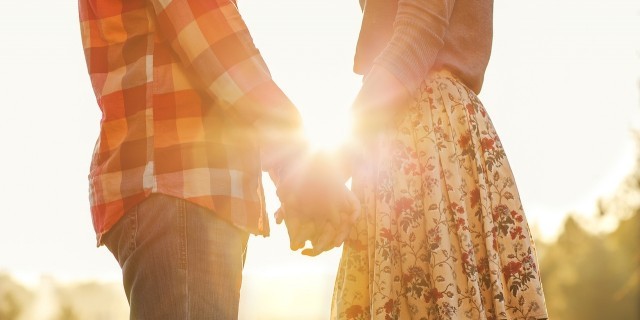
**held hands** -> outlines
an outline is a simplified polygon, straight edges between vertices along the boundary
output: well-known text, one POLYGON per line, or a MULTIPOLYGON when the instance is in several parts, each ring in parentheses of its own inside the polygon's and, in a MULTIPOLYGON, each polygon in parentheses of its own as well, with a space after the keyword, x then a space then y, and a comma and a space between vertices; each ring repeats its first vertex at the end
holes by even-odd
POLYGON ((289 235, 291 249, 295 251, 304 247, 307 240, 311 241, 313 247, 302 251, 304 255, 314 256, 341 245, 347 237, 352 225, 360 214, 360 206, 358 200, 344 185, 345 171, 338 158, 318 153, 297 161, 286 168, 279 179, 277 193, 281 203, 281 207, 276 214, 276 223, 285 222, 289 235))
MULTIPOLYGON (((350 170, 344 170, 344 164, 351 161, 341 161, 341 157, 317 154, 292 162, 279 176, 277 195, 281 202, 281 207, 276 214, 276 222, 285 222, 289 233, 291 250, 297 250, 304 247, 307 240, 311 241, 313 248, 303 250, 302 254, 314 256, 341 245, 348 235, 350 228, 360 214, 359 202, 351 192, 345 187, 344 182, 350 174, 345 174, 350 170)), ((374 142, 376 136, 385 132, 403 113, 411 98, 410 91, 389 71, 381 67, 374 66, 366 76, 361 89, 353 104, 354 134, 353 149, 366 148, 374 142)), ((345 157, 348 153, 342 153, 345 157)))

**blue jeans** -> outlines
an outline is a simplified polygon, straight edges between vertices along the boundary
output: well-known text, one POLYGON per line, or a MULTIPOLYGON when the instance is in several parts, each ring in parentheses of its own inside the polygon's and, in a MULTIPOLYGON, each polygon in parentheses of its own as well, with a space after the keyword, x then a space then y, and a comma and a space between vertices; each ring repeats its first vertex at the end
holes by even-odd
POLYGON ((127 213, 105 237, 105 244, 115 257, 122 268, 124 289, 129 302, 131 319, 174 319, 178 320, 197 319, 237 319, 242 272, 248 237, 247 233, 218 218, 211 211, 181 199, 159 194, 154 194, 127 213))

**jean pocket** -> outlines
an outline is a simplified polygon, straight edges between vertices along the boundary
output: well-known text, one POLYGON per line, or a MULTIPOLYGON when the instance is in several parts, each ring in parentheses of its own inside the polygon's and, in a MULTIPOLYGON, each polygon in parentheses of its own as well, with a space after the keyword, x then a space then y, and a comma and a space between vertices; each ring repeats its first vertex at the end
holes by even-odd
POLYGON ((114 256, 118 263, 122 267, 128 258, 135 249, 136 245, 136 241, 138 206, 136 206, 128 211, 105 236, 103 240, 105 245, 114 256))

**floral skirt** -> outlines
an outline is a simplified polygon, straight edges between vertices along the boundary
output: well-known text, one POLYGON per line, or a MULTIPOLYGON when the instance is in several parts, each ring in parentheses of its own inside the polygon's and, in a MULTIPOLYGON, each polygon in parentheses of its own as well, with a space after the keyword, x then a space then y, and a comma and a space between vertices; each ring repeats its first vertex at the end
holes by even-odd
POLYGON ((352 187, 362 204, 362 215, 344 245, 332 302, 332 319, 546 319, 547 315, 535 249, 510 167, 499 139, 486 111, 474 93, 445 70, 431 75, 422 86, 415 102, 407 108, 394 130, 377 140, 374 147, 367 150, 353 177, 352 187))

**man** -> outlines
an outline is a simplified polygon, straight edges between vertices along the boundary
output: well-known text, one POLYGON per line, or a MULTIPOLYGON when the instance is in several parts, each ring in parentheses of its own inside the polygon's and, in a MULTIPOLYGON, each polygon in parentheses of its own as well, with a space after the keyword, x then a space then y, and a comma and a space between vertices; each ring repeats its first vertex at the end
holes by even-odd
POLYGON ((269 170, 278 182, 278 194, 288 202, 287 222, 293 249, 301 247, 307 239, 314 240, 315 254, 341 243, 351 219, 347 216, 357 212, 357 207, 339 178, 323 169, 323 161, 305 162, 306 147, 301 134, 301 119, 295 107, 273 81, 233 1, 229 0, 78 0, 84 51, 94 91, 103 116, 90 172, 90 197, 93 221, 99 245, 106 245, 122 267, 124 288, 131 307, 131 319, 237 319, 241 275, 248 234, 265 235, 269 233, 260 179, 262 170, 269 170))

